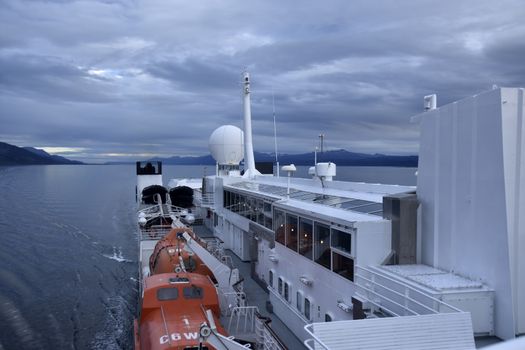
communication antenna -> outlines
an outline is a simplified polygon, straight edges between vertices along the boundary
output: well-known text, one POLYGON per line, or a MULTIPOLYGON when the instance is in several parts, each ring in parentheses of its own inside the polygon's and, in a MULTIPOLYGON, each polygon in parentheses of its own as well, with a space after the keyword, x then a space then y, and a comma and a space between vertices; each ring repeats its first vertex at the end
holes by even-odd
POLYGON ((273 117, 274 135, 274 139, 275 157, 276 163, 277 177, 280 177, 280 168, 278 158, 277 138, 276 127, 276 122, 275 103, 274 93, 272 89, 272 107, 273 117))
POLYGON ((321 155, 323 154, 324 150, 324 137, 325 135, 321 133, 322 134, 319 134, 320 143, 319 148, 321 155))

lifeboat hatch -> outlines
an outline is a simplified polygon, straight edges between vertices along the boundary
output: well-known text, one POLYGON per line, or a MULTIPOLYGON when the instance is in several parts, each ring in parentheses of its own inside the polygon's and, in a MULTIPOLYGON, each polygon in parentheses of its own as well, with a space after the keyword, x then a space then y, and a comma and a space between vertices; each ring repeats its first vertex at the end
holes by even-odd
POLYGON ((169 278, 169 282, 170 284, 185 283, 189 283, 189 279, 185 277, 180 277, 176 276, 178 277, 171 277, 169 278))

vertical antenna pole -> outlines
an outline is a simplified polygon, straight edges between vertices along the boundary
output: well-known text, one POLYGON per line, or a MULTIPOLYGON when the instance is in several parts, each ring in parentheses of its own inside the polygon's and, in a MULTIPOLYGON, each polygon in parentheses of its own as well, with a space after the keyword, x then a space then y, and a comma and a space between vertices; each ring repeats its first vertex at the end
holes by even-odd
POLYGON ((244 138, 245 152, 244 156, 245 162, 245 172, 244 177, 250 178, 254 178, 255 176, 260 174, 256 169, 254 159, 252 138, 251 115, 250 92, 250 77, 248 72, 243 72, 243 82, 244 126, 244 138))
POLYGON ((272 89, 272 100, 273 114, 274 134, 274 139, 275 157, 276 163, 277 177, 280 177, 280 167, 278 159, 277 139, 276 128, 276 121, 275 108, 275 104, 274 93, 272 89))

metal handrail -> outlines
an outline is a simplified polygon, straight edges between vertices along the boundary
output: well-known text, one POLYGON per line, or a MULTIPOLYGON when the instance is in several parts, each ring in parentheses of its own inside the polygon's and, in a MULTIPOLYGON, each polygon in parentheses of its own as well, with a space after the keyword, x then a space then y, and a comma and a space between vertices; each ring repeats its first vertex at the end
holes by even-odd
POLYGON ((316 336, 313 330, 314 329, 310 330, 309 328, 313 328, 313 323, 307 325, 305 325, 304 328, 312 337, 312 339, 305 340, 303 343, 308 349, 313 350, 315 349, 311 347, 307 344, 310 340, 316 342, 324 348, 324 349, 329 350, 329 347, 321 340, 316 336))
MULTIPOLYGON (((371 270, 361 266, 356 266, 356 270, 360 269, 369 273, 373 275, 376 275, 389 281, 404 289, 409 291, 409 293, 414 293, 424 298, 429 299, 435 303, 442 305, 456 312, 462 312, 461 310, 441 300, 428 295, 420 291, 409 285, 400 282, 390 277, 380 273, 376 271, 371 270)), ((403 298, 413 302, 433 312, 440 312, 437 310, 421 303, 416 300, 383 285, 375 281, 368 279, 360 274, 356 273, 356 276, 363 279, 368 282, 372 284, 386 289, 393 293, 402 297, 403 298)), ((372 290, 370 290, 363 286, 356 283, 356 285, 381 297, 381 296, 372 290)), ((407 311, 414 312, 407 307, 403 306, 401 307, 407 311)), ((385 299, 389 300, 388 298, 384 297, 385 299)))
MULTIPOLYGON (((430 307, 421 303, 416 300, 411 298, 407 295, 400 293, 396 291, 367 278, 361 275, 357 275, 357 277, 361 278, 370 283, 387 290, 390 292, 416 304, 433 313, 437 313, 437 311, 430 307)), ((396 305, 401 306, 401 305, 386 297, 382 296, 373 290, 370 289, 363 286, 357 285, 361 288, 385 299, 396 304, 396 305)), ((409 311, 415 315, 419 314, 407 306, 406 307, 402 307, 405 311, 409 311)))
POLYGON ((278 299, 286 305, 290 305, 289 309, 297 316, 306 324, 311 321, 306 318, 306 316, 301 313, 294 307, 293 307, 291 303, 287 301, 284 297, 279 294, 274 287, 267 286, 268 290, 278 299))

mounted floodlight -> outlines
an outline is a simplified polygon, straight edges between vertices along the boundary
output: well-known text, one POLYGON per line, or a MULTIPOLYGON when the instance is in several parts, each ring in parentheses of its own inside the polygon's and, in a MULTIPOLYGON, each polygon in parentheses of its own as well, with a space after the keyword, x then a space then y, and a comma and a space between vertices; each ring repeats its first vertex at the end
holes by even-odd
POLYGON ((297 170, 294 164, 289 164, 291 165, 286 165, 281 168, 282 170, 288 173, 287 190, 287 198, 289 198, 290 190, 290 180, 291 174, 297 170))
POLYGON ((437 108, 437 95, 435 94, 430 95, 424 96, 424 109, 425 111, 432 110, 437 108))
POLYGON ((345 312, 350 313, 353 309, 353 307, 352 306, 347 304, 342 301, 338 301, 338 302, 337 306, 345 312))
POLYGON ((305 276, 301 276, 300 279, 301 282, 307 286, 311 286, 313 283, 313 281, 307 277, 305 276))

